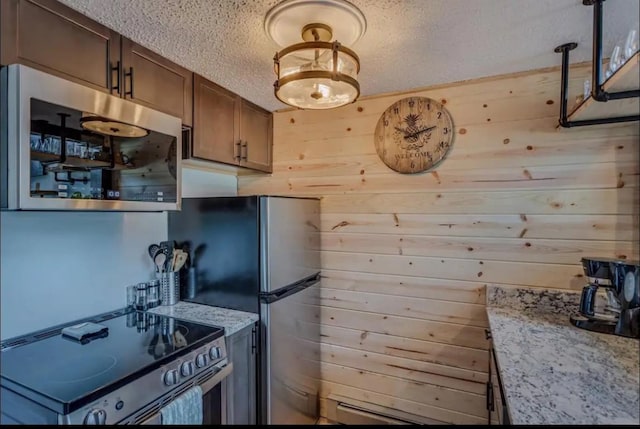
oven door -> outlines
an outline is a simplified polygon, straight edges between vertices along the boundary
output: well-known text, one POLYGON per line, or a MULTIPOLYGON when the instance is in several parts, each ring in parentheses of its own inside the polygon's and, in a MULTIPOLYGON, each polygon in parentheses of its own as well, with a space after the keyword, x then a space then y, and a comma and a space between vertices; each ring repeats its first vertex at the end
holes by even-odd
MULTIPOLYGON (((231 373, 233 369, 233 365, 229 363, 219 372, 211 378, 200 385, 203 392, 203 425, 221 425, 227 423, 226 407, 227 397, 227 378, 231 373)), ((158 425, 162 424, 162 417, 160 411, 153 415, 141 423, 143 425, 158 425)))
POLYGON ((182 130, 181 119, 25 66, 15 64, 2 69, 2 92, 7 92, 2 115, 2 158, 8 161, 2 166, 4 175, 2 209, 65 210, 163 211, 180 209, 182 130))

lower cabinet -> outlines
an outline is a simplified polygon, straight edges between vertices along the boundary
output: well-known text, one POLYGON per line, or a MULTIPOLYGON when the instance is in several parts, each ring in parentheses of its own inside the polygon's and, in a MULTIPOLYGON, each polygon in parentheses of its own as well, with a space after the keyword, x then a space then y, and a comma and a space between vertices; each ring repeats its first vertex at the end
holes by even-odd
MULTIPOLYGON (((488 425, 511 425, 501 377, 498 370, 494 348, 491 346, 488 351, 489 355, 489 379, 487 383, 487 399, 488 425)), ((487 338, 490 339, 492 334, 487 330, 487 338)))
POLYGON ((227 424, 256 424, 256 407, 257 403, 256 396, 256 367, 257 359, 256 346, 257 324, 253 324, 226 338, 227 344, 228 359, 233 363, 234 367, 227 385, 227 424))

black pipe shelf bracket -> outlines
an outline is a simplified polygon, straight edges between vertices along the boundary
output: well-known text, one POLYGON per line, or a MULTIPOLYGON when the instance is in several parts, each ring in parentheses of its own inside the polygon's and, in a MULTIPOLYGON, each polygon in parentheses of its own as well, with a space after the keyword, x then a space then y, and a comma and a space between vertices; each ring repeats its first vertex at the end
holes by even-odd
MULTIPOLYGON (((640 89, 611 92, 606 91, 605 85, 602 81, 603 46, 602 39, 603 6, 604 0, 583 0, 583 5, 594 7, 593 16, 593 43, 592 66, 592 89, 589 97, 572 112, 575 113, 586 103, 592 100, 601 103, 605 103, 611 100, 617 100, 633 98, 637 98, 640 104, 640 89)), ((570 121, 567 113, 568 97, 569 52, 577 47, 577 43, 572 42, 558 46, 553 51, 557 53, 562 53, 560 114, 559 125, 565 128, 594 125, 640 121, 640 114, 634 115, 570 121)), ((633 57, 629 59, 629 63, 637 62, 639 53, 635 53, 633 57)), ((619 72, 628 65, 626 64, 616 72, 619 72)))

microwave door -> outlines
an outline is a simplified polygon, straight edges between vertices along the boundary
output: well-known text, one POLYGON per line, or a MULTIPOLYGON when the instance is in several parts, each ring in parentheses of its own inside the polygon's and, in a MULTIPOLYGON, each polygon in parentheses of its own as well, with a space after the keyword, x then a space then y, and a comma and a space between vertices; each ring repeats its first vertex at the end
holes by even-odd
POLYGON ((182 134, 180 119, 21 65, 10 65, 1 72, 6 75, 8 95, 7 147, 9 156, 7 190, 16 189, 17 193, 9 196, 6 209, 159 211, 180 209, 181 189, 180 173, 182 134))

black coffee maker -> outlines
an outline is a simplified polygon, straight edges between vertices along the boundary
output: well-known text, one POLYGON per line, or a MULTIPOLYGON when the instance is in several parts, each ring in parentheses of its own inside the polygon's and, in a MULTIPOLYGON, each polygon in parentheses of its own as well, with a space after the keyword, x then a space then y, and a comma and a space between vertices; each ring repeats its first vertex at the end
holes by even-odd
POLYGON ((571 323, 580 328, 598 332, 606 333, 635 338, 640 338, 640 263, 622 260, 603 258, 582 258, 583 269, 589 283, 583 288, 580 303, 579 314, 570 316, 571 323), (605 305, 601 306, 599 300, 602 295, 597 293, 601 287, 605 290, 605 305))

